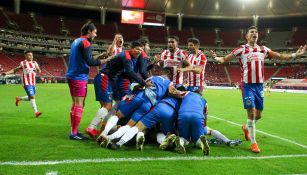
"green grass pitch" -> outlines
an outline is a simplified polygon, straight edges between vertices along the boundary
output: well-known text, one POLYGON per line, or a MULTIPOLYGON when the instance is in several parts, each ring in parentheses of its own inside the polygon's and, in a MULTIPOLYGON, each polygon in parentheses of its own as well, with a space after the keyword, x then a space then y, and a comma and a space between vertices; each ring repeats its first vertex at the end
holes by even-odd
MULTIPOLYGON (((210 159, 202 158, 201 151, 191 146, 187 150, 187 154, 181 155, 174 152, 158 150, 158 144, 146 144, 142 152, 138 151, 132 146, 125 146, 117 151, 100 148, 96 142, 92 141, 84 142, 72 141, 68 139, 70 124, 69 116, 71 100, 67 84, 38 84, 37 89, 37 103, 39 110, 44 114, 39 118, 35 118, 29 102, 21 101, 19 106, 15 108, 15 96, 24 96, 25 92, 21 85, 0 85, 0 95, 0 175, 47 174, 53 172, 58 175, 67 174, 184 174, 295 174, 307 174, 307 94, 275 93, 265 97, 265 109, 261 120, 257 124, 257 130, 277 136, 278 138, 258 132, 257 137, 261 153, 256 155, 249 150, 249 142, 243 141, 243 145, 233 148, 223 145, 211 145, 210 159), (17 165, 21 162, 47 162, 51 163, 43 165, 17 165), (51 164, 53 161, 73 160, 67 163, 51 164), (7 162, 15 162, 15 165, 8 165, 7 162), (169 157, 173 160, 160 160, 169 157), (120 159, 107 159, 109 158, 124 158, 120 159), (101 160, 96 163, 92 160, 101 160), (186 158, 194 160, 182 160, 186 158), (145 162, 144 158, 149 158, 145 162), (86 158, 90 162, 85 162, 86 158)), ((243 108, 240 91, 234 90, 214 90, 210 89, 205 91, 205 97, 208 101, 209 111, 208 126, 220 131, 230 138, 243 140, 244 136, 239 126, 226 122, 230 121, 239 124, 246 123, 246 112, 243 108)), ((99 107, 94 97, 93 85, 88 86, 88 94, 80 130, 83 131, 89 123, 99 107)))

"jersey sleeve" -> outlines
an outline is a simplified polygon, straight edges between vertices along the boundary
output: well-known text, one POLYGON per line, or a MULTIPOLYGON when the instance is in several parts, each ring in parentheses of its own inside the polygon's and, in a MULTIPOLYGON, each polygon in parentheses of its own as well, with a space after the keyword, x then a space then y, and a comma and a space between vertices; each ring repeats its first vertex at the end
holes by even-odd
POLYGON ((88 66, 97 66, 101 65, 101 63, 99 59, 94 59, 92 55, 92 51, 90 42, 86 40, 82 40, 84 41, 80 42, 80 46, 79 46, 82 56, 83 60, 84 59, 88 66))
POLYGON ((244 47, 237 47, 239 48, 234 48, 236 49, 232 50, 230 54, 232 54, 237 58, 241 58, 239 57, 243 54, 244 50, 244 47))

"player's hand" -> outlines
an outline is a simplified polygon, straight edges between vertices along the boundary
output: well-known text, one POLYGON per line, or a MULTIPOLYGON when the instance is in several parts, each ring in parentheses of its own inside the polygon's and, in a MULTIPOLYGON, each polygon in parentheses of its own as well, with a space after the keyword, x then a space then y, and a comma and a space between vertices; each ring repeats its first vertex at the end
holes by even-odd
POLYGON ((153 84, 151 80, 147 80, 146 83, 145 87, 147 87, 148 88, 153 86, 153 84))
POLYGON ((303 45, 305 46, 300 46, 296 53, 297 58, 298 57, 302 55, 306 52, 307 45, 303 45))

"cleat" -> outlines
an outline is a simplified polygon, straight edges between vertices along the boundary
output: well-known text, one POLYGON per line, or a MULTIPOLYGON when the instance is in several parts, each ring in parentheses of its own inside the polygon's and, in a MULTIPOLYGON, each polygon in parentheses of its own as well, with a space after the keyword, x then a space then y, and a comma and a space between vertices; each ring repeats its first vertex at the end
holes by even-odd
POLYGON ((208 144, 214 144, 219 145, 224 143, 224 141, 220 139, 213 137, 215 138, 207 139, 208 144))
POLYGON ((160 145, 159 148, 163 150, 164 150, 169 146, 173 144, 175 142, 176 136, 175 134, 167 134, 167 136, 166 137, 160 145))
POLYGON ((72 140, 79 140, 84 141, 89 139, 86 137, 81 133, 76 133, 78 134, 70 134, 69 138, 72 140))
POLYGON ((103 138, 100 144, 101 147, 108 148, 109 144, 110 146, 111 140, 106 137, 103 137, 103 138))
POLYGON ((242 141, 239 139, 235 140, 230 140, 230 141, 226 143, 226 145, 231 147, 238 146, 242 144, 242 141))
POLYGON ((202 151, 205 156, 208 156, 210 152, 210 147, 209 146, 205 135, 201 135, 200 138, 201 143, 201 147, 202 151))
POLYGON ((136 149, 142 151, 143 151, 144 147, 145 138, 144 135, 140 136, 136 141, 136 149))
POLYGON ((251 151, 255 153, 260 153, 260 150, 257 144, 258 143, 253 143, 251 146, 251 151))
POLYGON ((18 106, 20 101, 19 97, 17 97, 19 96, 15 97, 15 105, 18 106))
POLYGON ((86 133, 87 134, 91 137, 94 138, 97 136, 98 132, 96 129, 88 127, 88 129, 87 127, 85 131, 86 133))
POLYGON ((242 130, 243 130, 246 141, 250 141, 250 136, 247 128, 245 124, 242 125, 242 130))
POLYGON ((35 117, 37 118, 41 116, 43 114, 40 112, 35 112, 35 117))
POLYGON ((120 148, 120 145, 119 145, 115 143, 112 143, 108 145, 107 148, 114 150, 116 150, 120 148))
POLYGON ((102 135, 99 135, 96 139, 96 140, 99 144, 105 140, 106 140, 106 136, 105 136, 101 134, 102 135))
POLYGON ((184 145, 183 146, 180 142, 180 137, 178 136, 176 136, 175 143, 175 147, 176 145, 175 150, 175 151, 181 154, 185 154, 186 152, 184 145))

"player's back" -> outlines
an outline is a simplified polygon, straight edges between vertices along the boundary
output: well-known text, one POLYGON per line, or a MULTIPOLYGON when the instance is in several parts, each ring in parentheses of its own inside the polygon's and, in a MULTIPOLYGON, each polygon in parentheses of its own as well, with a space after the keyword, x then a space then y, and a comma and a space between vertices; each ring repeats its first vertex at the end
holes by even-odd
POLYGON ((179 110, 179 114, 182 113, 188 112, 192 112, 196 113, 203 114, 204 109, 206 105, 206 101, 200 94, 192 92, 189 92, 182 100, 181 105, 179 110))
POLYGON ((166 95, 168 91, 169 85, 170 87, 171 82, 170 80, 162 76, 152 76, 151 78, 152 82, 154 85, 153 89, 157 96, 156 100, 157 99, 159 101, 166 96, 166 95))

